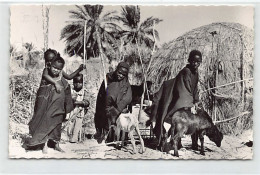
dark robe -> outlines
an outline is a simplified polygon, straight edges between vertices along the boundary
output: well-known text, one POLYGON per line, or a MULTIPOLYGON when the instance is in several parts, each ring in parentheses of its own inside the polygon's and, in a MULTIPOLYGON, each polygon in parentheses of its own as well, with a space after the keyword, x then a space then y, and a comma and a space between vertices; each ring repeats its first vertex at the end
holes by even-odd
POLYGON ((132 97, 131 87, 127 77, 122 80, 118 82, 116 78, 114 72, 112 72, 107 74, 107 88, 106 92, 105 89, 104 82, 102 82, 97 98, 96 107, 96 111, 94 119, 95 123, 96 130, 102 132, 103 129, 108 130, 108 117, 109 117, 113 116, 118 117, 122 110, 126 108, 127 105, 131 103, 132 97))
POLYGON ((160 143, 162 135, 166 132, 163 124, 169 117, 171 115, 177 110, 184 107, 192 107, 199 100, 198 95, 198 91, 197 87, 198 81, 198 73, 192 70, 188 64, 187 66, 183 68, 175 78, 164 82, 159 91, 155 94, 154 98, 154 102, 152 106, 151 119, 152 121, 156 121, 156 126, 155 124, 154 132, 160 143))
POLYGON ((39 145, 45 143, 49 139, 56 141, 60 141, 61 133, 61 127, 62 123, 65 118, 66 113, 70 113, 73 108, 72 102, 71 91, 70 87, 67 81, 62 77, 58 82, 65 88, 59 93, 57 93, 53 85, 41 82, 41 85, 37 92, 37 95, 34 108, 34 114, 29 124, 29 133, 33 136, 28 141, 27 145, 32 146, 39 145))

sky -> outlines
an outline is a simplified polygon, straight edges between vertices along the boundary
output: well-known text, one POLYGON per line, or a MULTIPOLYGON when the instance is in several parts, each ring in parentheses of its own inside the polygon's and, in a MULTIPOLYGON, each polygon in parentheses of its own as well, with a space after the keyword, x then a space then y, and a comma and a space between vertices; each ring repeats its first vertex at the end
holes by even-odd
MULTIPOLYGON (((155 27, 158 30, 160 38, 159 44, 168 42, 178 37, 195 28, 205 25, 217 22, 232 22, 239 23, 253 29, 254 27, 254 10, 253 6, 140 6, 141 14, 141 22, 151 16, 164 20, 155 27)), ((10 43, 18 46, 26 42, 32 42, 37 48, 43 48, 43 40, 42 17, 42 5, 15 5, 10 8, 11 15, 10 18, 10 38, 10 43)), ((75 5, 50 5, 49 37, 49 47, 54 49, 63 54, 65 43, 60 40, 60 33, 62 28, 66 25, 66 21, 70 21, 69 14, 69 10, 75 9, 75 5)), ((121 6, 117 6, 105 5, 103 13, 115 10, 120 14, 121 6)))

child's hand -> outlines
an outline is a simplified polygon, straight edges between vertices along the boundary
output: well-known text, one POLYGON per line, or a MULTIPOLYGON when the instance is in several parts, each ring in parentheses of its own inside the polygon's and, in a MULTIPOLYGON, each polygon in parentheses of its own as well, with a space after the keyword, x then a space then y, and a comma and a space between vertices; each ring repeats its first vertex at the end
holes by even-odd
POLYGON ((86 69, 86 65, 82 64, 81 64, 79 68, 81 72, 83 69, 86 69))
POLYGON ((55 86, 57 93, 60 93, 62 89, 62 87, 59 83, 55 83, 55 86))

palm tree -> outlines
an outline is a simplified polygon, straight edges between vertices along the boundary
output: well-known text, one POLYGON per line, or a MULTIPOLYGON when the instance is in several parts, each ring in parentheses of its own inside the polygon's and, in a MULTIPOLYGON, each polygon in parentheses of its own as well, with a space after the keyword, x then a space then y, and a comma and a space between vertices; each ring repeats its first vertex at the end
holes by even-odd
MULTIPOLYGON (((140 22, 140 8, 137 6, 131 6, 125 5, 127 6, 122 7, 121 14, 120 16, 117 16, 117 19, 123 23, 124 29, 121 31, 122 39, 121 39, 124 44, 128 44, 128 43, 132 44, 136 46, 138 52, 141 65, 141 67, 144 79, 144 93, 145 93, 145 91, 148 93, 145 89, 146 89, 147 85, 146 84, 146 74, 148 70, 146 71, 144 70, 143 63, 141 56, 140 46, 145 46, 151 49, 155 47, 154 46, 155 39, 159 39, 159 35, 157 30, 154 29, 154 25, 157 24, 162 21, 161 19, 152 17, 153 16, 149 17, 142 22, 140 22)), ((140 109, 142 108, 144 96, 144 94, 142 95, 142 96, 140 109)), ((141 116, 141 109, 139 112, 138 120, 141 116)), ((121 47, 124 46, 122 42, 121 47)), ((120 48, 120 53, 122 50, 122 48, 120 48)))
POLYGON ((76 54, 77 55, 83 56, 85 61, 85 47, 87 47, 86 51, 88 59, 91 56, 97 56, 97 55, 101 56, 101 60, 103 68, 103 73, 105 85, 105 89, 107 87, 105 65, 103 58, 103 56, 107 57, 104 53, 104 49, 108 49, 110 50, 116 47, 116 41, 114 38, 114 34, 118 33, 121 28, 115 23, 116 20, 114 16, 117 11, 108 12, 101 16, 103 9, 103 5, 85 5, 83 6, 76 6, 77 9, 69 11, 71 18, 75 20, 68 23, 69 24, 62 29, 61 35, 61 39, 65 39, 66 45, 65 51, 71 56, 76 54))
POLYGON ((33 63, 32 62, 32 56, 33 58, 32 54, 35 50, 35 47, 33 43, 24 43, 23 45, 26 50, 26 53, 24 53, 23 58, 23 65, 25 69, 25 65, 27 61, 28 60, 29 60, 29 64, 33 63))
POLYGON ((87 57, 93 56, 97 56, 101 53, 104 53, 104 50, 109 49, 115 49, 116 45, 116 41, 113 36, 120 30, 120 27, 115 23, 116 19, 114 17, 116 11, 108 12, 102 15, 103 7, 102 5, 90 5, 76 6, 76 10, 69 11, 71 20, 73 21, 69 21, 67 25, 62 29, 60 39, 64 39, 66 43, 65 53, 71 56, 76 55, 83 56, 84 50, 84 24, 86 21, 86 43, 87 57))
POLYGON ((140 22, 140 10, 139 6, 131 6, 125 5, 127 6, 122 7, 121 14, 120 16, 117 16, 117 19, 123 23, 124 28, 121 32, 124 44, 130 43, 134 44, 138 46, 144 45, 149 48, 152 48, 154 44, 153 35, 154 33, 155 37, 155 38, 159 40, 159 35, 157 30, 153 30, 153 25, 158 23, 162 21, 161 19, 152 17, 153 16, 149 17, 142 22, 140 22))

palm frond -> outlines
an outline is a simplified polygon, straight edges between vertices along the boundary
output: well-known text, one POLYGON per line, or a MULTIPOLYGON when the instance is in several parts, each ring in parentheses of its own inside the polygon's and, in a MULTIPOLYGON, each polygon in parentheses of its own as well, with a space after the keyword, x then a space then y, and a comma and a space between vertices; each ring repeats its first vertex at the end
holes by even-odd
POLYGON ((77 11, 71 10, 69 11, 70 15, 71 13, 70 18, 77 19, 81 19, 85 20, 89 17, 86 16, 82 13, 77 11))
POLYGON ((144 29, 148 28, 153 27, 153 23, 158 24, 162 21, 164 21, 158 18, 153 18, 152 16, 148 18, 146 20, 140 24, 140 28, 144 29))

